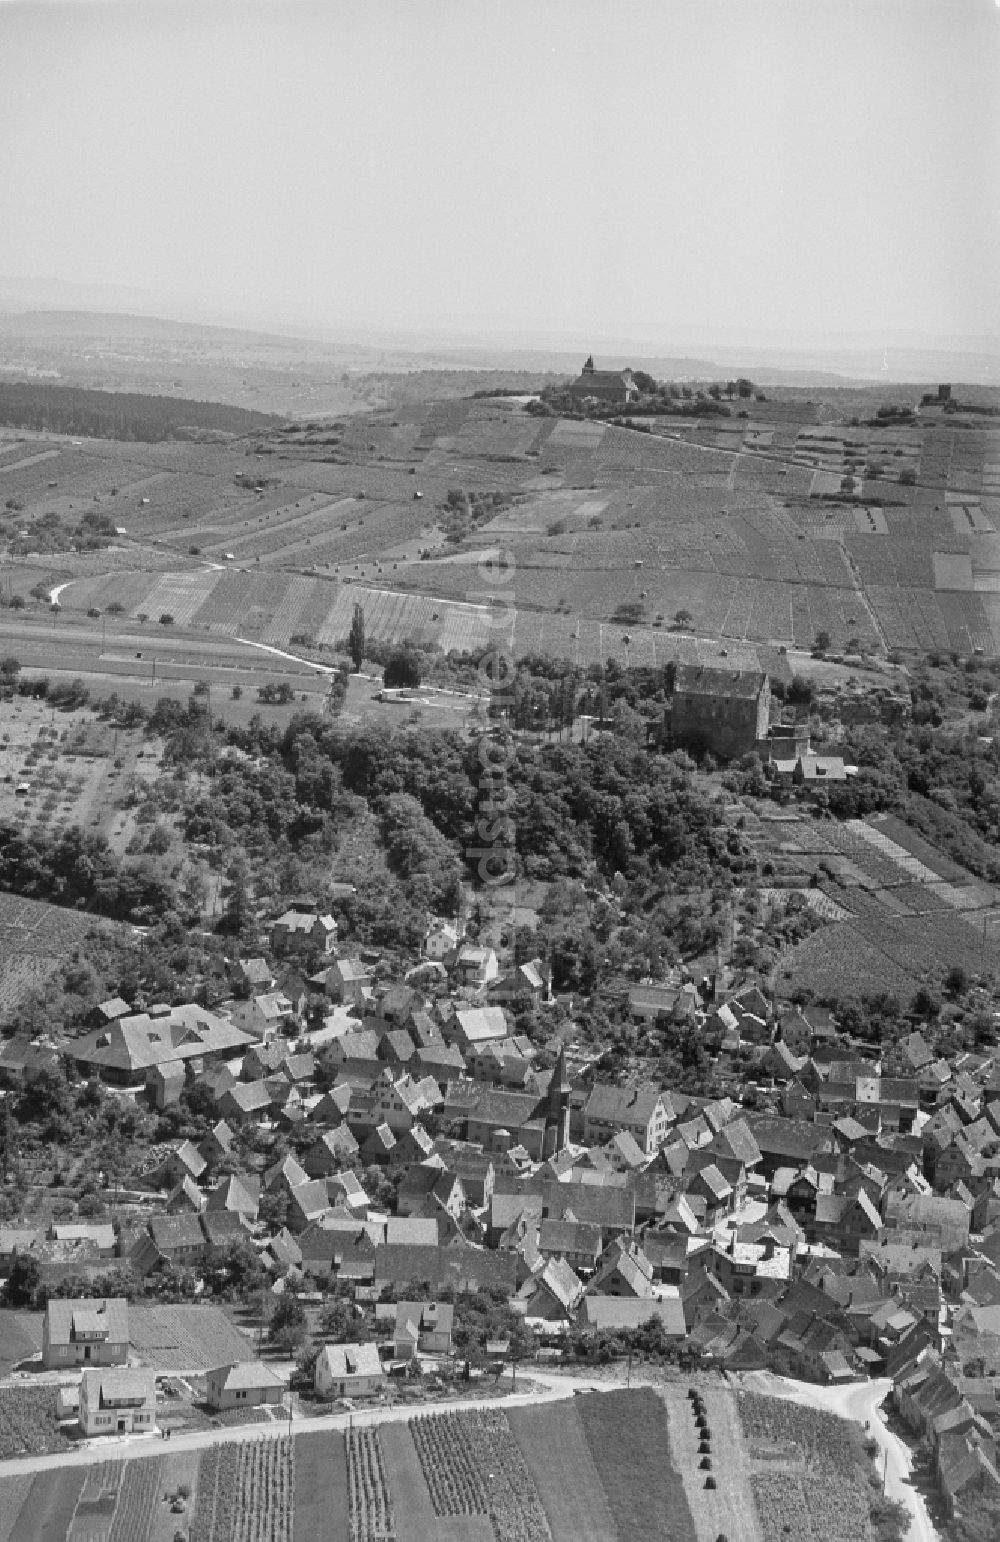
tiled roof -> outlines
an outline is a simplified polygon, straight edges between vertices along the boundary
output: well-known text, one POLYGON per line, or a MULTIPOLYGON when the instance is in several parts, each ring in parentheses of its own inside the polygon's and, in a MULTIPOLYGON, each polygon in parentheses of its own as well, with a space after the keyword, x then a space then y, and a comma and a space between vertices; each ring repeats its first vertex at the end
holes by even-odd
POLYGON ((105 1331, 108 1343, 128 1343, 128 1302, 123 1298, 67 1298, 49 1300, 46 1309, 49 1343, 56 1345, 71 1344, 74 1332, 105 1331))

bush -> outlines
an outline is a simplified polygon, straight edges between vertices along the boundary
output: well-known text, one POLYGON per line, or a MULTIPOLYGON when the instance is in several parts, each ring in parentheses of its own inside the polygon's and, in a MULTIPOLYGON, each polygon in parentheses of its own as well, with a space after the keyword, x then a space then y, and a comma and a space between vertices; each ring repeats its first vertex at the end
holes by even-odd
POLYGON ((174 618, 171 613, 163 612, 159 617, 159 624, 166 626, 174 624, 174 618))

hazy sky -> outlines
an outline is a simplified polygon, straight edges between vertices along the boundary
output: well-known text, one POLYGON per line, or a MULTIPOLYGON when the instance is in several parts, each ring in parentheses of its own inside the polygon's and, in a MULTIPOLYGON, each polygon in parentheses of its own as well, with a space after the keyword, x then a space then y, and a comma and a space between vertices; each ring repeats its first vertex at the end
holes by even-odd
POLYGON ((733 334, 1000 334, 1000 5, 994 0, 348 0, 196 0, 0 1, 0 274, 246 297, 334 324, 351 319, 392 325, 474 325, 645 337, 653 343, 733 334))

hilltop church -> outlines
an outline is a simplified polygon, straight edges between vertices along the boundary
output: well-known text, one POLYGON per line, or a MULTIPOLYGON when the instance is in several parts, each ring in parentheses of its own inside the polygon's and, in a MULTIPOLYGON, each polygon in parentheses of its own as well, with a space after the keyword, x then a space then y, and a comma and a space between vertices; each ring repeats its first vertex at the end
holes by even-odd
POLYGON ((578 379, 568 387, 569 394, 581 400, 591 399, 604 403, 625 405, 635 401, 639 393, 630 368, 620 371, 596 371, 592 354, 586 361, 578 379))

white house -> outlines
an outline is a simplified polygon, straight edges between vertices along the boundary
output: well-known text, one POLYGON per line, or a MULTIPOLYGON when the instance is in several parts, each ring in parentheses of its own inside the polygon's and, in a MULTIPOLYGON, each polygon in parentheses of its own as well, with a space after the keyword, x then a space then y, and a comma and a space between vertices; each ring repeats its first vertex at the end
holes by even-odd
POLYGON ((317 1395, 328 1399, 376 1395, 385 1387, 387 1378, 382 1366, 376 1342, 358 1344, 329 1344, 324 1346, 316 1360, 314 1384, 317 1395))
POLYGON ((152 1370, 124 1367, 111 1370, 84 1370, 80 1388, 79 1415, 81 1428, 87 1437, 151 1432, 156 1426, 155 1374, 152 1370))
POLYGON ((427 958, 436 961, 442 961, 446 956, 457 949, 459 938, 459 929, 454 923, 441 918, 433 918, 424 941, 424 953, 427 958))

